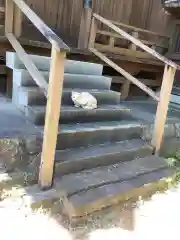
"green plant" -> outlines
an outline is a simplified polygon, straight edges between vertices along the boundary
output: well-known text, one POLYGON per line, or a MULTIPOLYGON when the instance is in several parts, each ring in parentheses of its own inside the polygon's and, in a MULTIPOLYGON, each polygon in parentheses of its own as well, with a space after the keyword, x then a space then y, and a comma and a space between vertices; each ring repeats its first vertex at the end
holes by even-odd
POLYGON ((180 180, 180 151, 175 152, 177 153, 171 155, 171 158, 170 155, 167 159, 168 164, 170 168, 174 168, 172 169, 176 172, 175 173, 171 180, 170 185, 170 186, 177 187, 178 184, 179 186, 180 180))

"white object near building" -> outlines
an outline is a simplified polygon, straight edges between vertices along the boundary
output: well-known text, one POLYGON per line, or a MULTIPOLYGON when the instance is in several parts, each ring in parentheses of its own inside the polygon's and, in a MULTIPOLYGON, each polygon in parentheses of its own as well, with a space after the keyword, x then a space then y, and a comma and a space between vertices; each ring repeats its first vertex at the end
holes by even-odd
POLYGON ((97 99, 93 96, 87 92, 81 92, 83 93, 76 92, 72 92, 72 96, 71 97, 73 102, 76 108, 77 107, 81 107, 85 109, 96 109, 97 107, 97 99))

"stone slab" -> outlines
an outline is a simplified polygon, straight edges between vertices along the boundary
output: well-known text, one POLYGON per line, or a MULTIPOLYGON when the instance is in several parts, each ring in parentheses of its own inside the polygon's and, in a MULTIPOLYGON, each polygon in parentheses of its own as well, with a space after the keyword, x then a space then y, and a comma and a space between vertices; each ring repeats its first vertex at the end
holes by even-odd
POLYGON ((103 167, 100 167, 89 170, 86 170, 79 173, 66 175, 61 178, 61 188, 66 192, 69 197, 80 192, 106 185, 117 182, 121 182, 138 176, 139 175, 152 172, 161 169, 163 169, 168 167, 167 161, 163 158, 152 156, 148 156, 144 158, 134 159, 133 161, 123 162, 116 164, 103 167))
POLYGON ((100 145, 96 145, 85 147, 87 148, 82 148, 68 149, 60 151, 56 151, 56 155, 55 157, 56 161, 56 165, 55 172, 56 176, 79 172, 86 169, 91 169, 100 166, 105 166, 114 164, 119 163, 125 161, 130 161, 136 158, 144 157, 152 154, 152 148, 146 143, 139 139, 135 139, 133 140, 110 143, 100 145))
MULTIPOLYGON (((73 89, 65 88, 67 89, 63 89, 62 99, 61 103, 63 104, 61 105, 68 105, 72 106, 74 105, 72 100, 71 97, 73 91, 78 92, 87 92, 89 93, 97 99, 97 103, 98 105, 105 104, 119 104, 120 102, 120 93, 109 90, 81 89, 73 89)), ((35 87, 19 87, 18 96, 18 100, 19 100, 18 104, 20 104, 24 106, 33 105, 46 105, 46 98, 43 93, 39 88, 35 87)))
POLYGON ((157 191, 161 191, 167 188, 169 183, 168 183, 167 179, 173 175, 173 171, 169 169, 160 170, 142 175, 137 177, 120 183, 116 183, 103 186, 83 192, 76 194, 69 198, 64 200, 64 211, 66 212, 70 219, 82 217, 99 210, 120 202, 124 202, 130 200, 128 199, 132 199, 136 202, 139 198, 139 196, 144 197, 148 197, 157 191))
POLYGON ((142 133, 143 125, 135 121, 125 121, 121 120, 123 121, 96 122, 92 123, 72 124, 61 124, 60 126, 57 144, 57 149, 60 150, 77 147, 77 148, 81 147, 85 147, 93 145, 104 144, 109 142, 114 143, 112 142, 117 142, 125 140, 129 140, 141 138, 142 133))
MULTIPOLYGON (((84 89, 82 88, 91 89, 110 89, 111 83, 111 78, 109 77, 92 75, 76 74, 65 73, 64 76, 64 88, 75 88, 84 89)), ((13 72, 13 81, 16 85, 21 86, 28 86, 30 87, 37 86, 35 82, 27 70, 23 69, 14 69, 13 72)), ((49 72, 41 71, 42 74, 47 82, 49 81, 49 72)))
MULTIPOLYGON (((65 65, 65 72, 68 73, 83 74, 100 75, 102 74, 103 66, 104 65, 85 62, 76 61, 70 60, 66 60, 65 65)), ((23 63, 20 60, 17 54, 13 52, 6 52, 6 64, 9 68, 16 69, 25 69, 25 67, 23 63)), ((29 56, 39 70, 42 70, 49 71, 50 67, 51 58, 37 55, 29 55, 29 56)))

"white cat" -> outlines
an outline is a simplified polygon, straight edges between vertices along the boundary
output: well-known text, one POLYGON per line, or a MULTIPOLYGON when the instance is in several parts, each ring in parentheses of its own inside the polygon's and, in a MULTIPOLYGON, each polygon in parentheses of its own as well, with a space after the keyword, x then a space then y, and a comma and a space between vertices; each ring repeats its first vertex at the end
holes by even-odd
POLYGON ((85 109, 96 109, 97 107, 97 102, 96 98, 87 92, 77 93, 79 92, 72 92, 72 96, 71 97, 73 102, 76 108, 77 107, 81 107, 85 109))

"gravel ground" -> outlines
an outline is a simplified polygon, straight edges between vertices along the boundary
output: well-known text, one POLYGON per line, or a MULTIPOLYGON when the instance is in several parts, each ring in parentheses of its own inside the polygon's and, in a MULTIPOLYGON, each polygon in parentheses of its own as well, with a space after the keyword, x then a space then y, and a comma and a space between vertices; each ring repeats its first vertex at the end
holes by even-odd
POLYGON ((171 189, 164 193, 157 193, 149 199, 144 200, 140 199, 136 204, 130 203, 123 206, 118 206, 104 210, 93 215, 75 225, 70 224, 60 213, 59 205, 54 205, 53 209, 51 209, 51 213, 41 209, 37 212, 33 212, 29 209, 19 207, 15 204, 12 204, 7 201, 6 205, 0 208, 0 219, 1 239, 6 240, 18 239, 19 240, 24 239, 28 240, 29 239, 34 240, 42 238, 55 240, 57 239, 70 240, 74 239, 85 240, 115 239, 131 240, 140 239, 153 240, 161 237, 164 240, 169 239, 174 236, 176 239, 180 231, 179 225, 180 207, 180 188, 175 189, 171 189))

